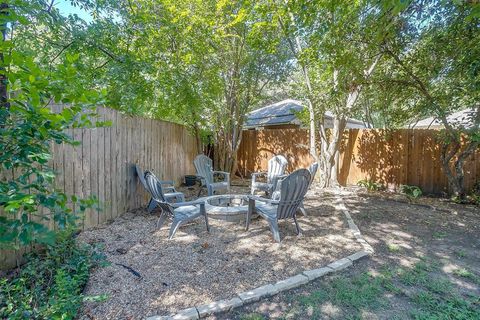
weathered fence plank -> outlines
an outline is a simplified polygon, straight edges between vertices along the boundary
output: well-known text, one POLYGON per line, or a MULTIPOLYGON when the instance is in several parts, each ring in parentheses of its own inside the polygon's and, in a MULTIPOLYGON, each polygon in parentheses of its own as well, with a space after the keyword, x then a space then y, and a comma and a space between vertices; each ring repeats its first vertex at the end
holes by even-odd
MULTIPOLYGON (((352 185, 363 179, 370 179, 382 183, 391 189, 397 189, 401 184, 414 185, 421 187, 425 194, 434 194, 448 192, 448 182, 441 166, 440 157, 440 147, 436 139, 437 130, 413 130, 409 129, 391 130, 363 129, 352 129, 345 132, 340 159, 339 182, 343 185, 352 185)), ((253 172, 260 171, 266 171, 268 159, 277 154, 283 154, 290 161, 287 169, 291 172, 295 169, 307 167, 313 160, 308 151, 308 131, 301 129, 267 129, 258 131, 252 130, 244 131, 237 157, 238 173, 247 177, 253 172)), ((468 158, 465 164, 465 185, 469 191, 480 179, 480 151, 468 158)))
MULTIPOLYGON (((53 144, 51 165, 56 173, 55 187, 71 195, 82 197, 93 195, 97 197, 103 210, 98 212, 90 209, 86 211, 81 226, 86 229, 119 216, 127 211, 146 204, 147 194, 138 183, 138 179, 134 173, 133 164, 137 163, 144 170, 152 170, 160 177, 175 181, 178 185, 184 175, 194 173, 193 160, 196 155, 195 140, 184 126, 168 122, 127 116, 115 110, 99 107, 98 112, 100 116, 99 120, 109 120, 113 123, 107 127, 83 129, 70 129, 66 132, 71 135, 82 144, 75 147, 62 144, 53 144)), ((19 263, 20 254, 26 250, 0 250, 0 269, 12 267, 19 263)), ((0 179, 10 179, 14 172, 2 172, 0 179)), ((54 112, 61 112, 62 106, 56 105, 51 107, 54 112)))

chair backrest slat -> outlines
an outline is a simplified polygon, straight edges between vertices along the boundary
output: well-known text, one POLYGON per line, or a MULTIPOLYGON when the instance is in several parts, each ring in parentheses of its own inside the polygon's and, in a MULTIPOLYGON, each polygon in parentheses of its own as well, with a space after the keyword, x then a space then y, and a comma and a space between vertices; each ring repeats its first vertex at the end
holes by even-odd
POLYGON ((283 156, 281 155, 277 155, 269 160, 268 163, 267 182, 269 183, 273 183, 274 178, 285 173, 286 167, 288 163, 287 159, 283 156))
POLYGON ((309 184, 309 188, 313 182, 314 179, 319 166, 320 165, 316 162, 315 162, 311 164, 309 168, 309 171, 311 175, 311 178, 309 184))
POLYGON ((135 167, 136 173, 140 181, 146 190, 148 191, 148 188, 144 177, 145 173, 142 171, 138 165, 135 165, 135 167))
POLYGON ((201 176, 205 178, 207 184, 213 183, 213 163, 211 159, 205 155, 202 154, 197 156, 194 160, 194 165, 197 172, 197 175, 201 176))
POLYGON ((171 214, 173 214, 173 206, 169 205, 164 196, 164 195, 161 183, 153 173, 149 171, 146 171, 145 174, 144 179, 146 183, 147 188, 150 192, 152 196, 152 197, 158 204, 161 209, 171 214))
POLYGON ((290 218, 294 216, 306 193, 308 189, 311 178, 310 170, 304 169, 299 169, 294 172, 285 178, 281 183, 281 188, 277 214, 278 219, 283 219, 290 218))

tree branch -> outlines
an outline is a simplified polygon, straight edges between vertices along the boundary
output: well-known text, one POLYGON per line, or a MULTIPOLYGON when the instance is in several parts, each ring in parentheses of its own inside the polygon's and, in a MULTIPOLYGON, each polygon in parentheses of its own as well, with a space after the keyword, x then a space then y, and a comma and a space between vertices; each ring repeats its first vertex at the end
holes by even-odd
POLYGON ((71 42, 64 46, 62 48, 50 61, 50 63, 53 63, 64 51, 72 45, 75 41, 71 41, 71 42))

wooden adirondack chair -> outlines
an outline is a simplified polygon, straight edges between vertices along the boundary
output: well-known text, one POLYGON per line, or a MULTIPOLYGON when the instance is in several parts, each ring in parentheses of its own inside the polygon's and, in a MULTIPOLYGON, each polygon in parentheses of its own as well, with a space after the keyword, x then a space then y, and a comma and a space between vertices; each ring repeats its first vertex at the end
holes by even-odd
POLYGON ((280 242, 280 236, 278 226, 278 220, 293 218, 298 234, 302 233, 296 218, 296 214, 305 195, 308 189, 311 178, 310 172, 306 169, 299 169, 286 177, 281 183, 280 196, 278 200, 274 200, 251 195, 249 195, 249 207, 246 222, 246 229, 248 231, 251 217, 254 211, 267 220, 274 237, 275 241, 280 242))
POLYGON ((251 190, 251 194, 254 195, 254 192, 258 190, 263 191, 270 195, 275 190, 277 181, 280 176, 284 175, 288 162, 286 158, 282 155, 277 155, 268 161, 268 172, 257 172, 252 174, 251 190), (267 180, 266 182, 261 182, 256 180, 261 176, 266 176, 267 180))
POLYGON ((151 172, 147 171, 145 175, 145 179, 147 187, 152 195, 153 201, 163 210, 157 222, 156 228, 160 228, 163 224, 167 217, 171 216, 173 219, 169 234, 169 239, 172 239, 180 225, 197 218, 203 216, 206 224, 207 232, 209 232, 208 216, 205 207, 205 201, 200 199, 195 201, 170 203, 166 201, 165 195, 163 193, 162 186, 158 181, 158 180, 151 172))
POLYGON ((217 190, 225 190, 230 191, 230 173, 225 172, 221 171, 214 171, 212 167, 212 160, 205 155, 201 154, 196 157, 194 161, 194 165, 197 172, 197 177, 200 179, 201 185, 198 195, 199 196, 203 188, 207 189, 208 196, 212 196, 217 190), (219 175, 223 176, 223 180, 218 182, 214 182, 214 175, 219 175))

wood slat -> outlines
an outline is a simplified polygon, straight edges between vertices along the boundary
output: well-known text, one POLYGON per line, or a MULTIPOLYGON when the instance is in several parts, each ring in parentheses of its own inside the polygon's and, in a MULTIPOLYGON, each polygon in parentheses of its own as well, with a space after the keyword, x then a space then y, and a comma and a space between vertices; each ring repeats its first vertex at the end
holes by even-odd
MULTIPOLYGON (((83 155, 83 149, 81 144, 74 147, 73 150, 73 182, 74 194, 78 199, 84 198, 83 191, 83 175, 84 177, 82 161, 83 155)), ((74 140, 81 143, 83 138, 82 129, 77 128, 73 130, 73 136, 74 140)), ((83 216, 80 227, 83 229, 85 220, 85 216, 83 216)), ((79 206, 74 206, 74 210, 80 210, 79 206)))
MULTIPOLYGON (((92 196, 91 181, 91 135, 92 129, 82 129, 82 142, 81 146, 82 150, 82 166, 83 178, 82 187, 84 198, 92 196)), ((91 209, 87 209, 84 214, 84 229, 90 226, 94 225, 94 217, 96 217, 96 212, 91 209)))
MULTIPOLYGON (((397 189, 402 184, 415 185, 421 187, 425 194, 445 192, 448 188, 448 182, 441 168, 439 145, 435 138, 437 131, 433 130, 418 130, 402 129, 398 130, 358 129, 351 129, 345 136, 347 141, 343 141, 339 177, 339 181, 345 185, 352 185, 363 179, 371 179, 384 184, 393 189, 397 189)), ((244 131, 242 141, 237 155, 238 171, 242 176, 249 177, 252 172, 267 171, 267 160, 276 154, 283 154, 290 161, 288 171, 307 167, 312 160, 305 146, 308 145, 308 131, 301 129, 268 129, 259 131, 253 130, 244 131)), ((480 151, 467 160, 465 167, 465 186, 469 191, 480 178, 480 151)))
MULTIPOLYGON (((74 194, 81 198, 93 195, 99 199, 102 209, 101 213, 91 209, 86 210, 81 226, 86 229, 95 226, 140 206, 145 206, 148 196, 134 175, 133 164, 138 163, 144 170, 148 169, 153 170, 162 178, 180 181, 184 175, 193 173, 193 160, 197 153, 193 149, 195 141, 186 128, 176 124, 137 117, 129 117, 113 109, 98 108, 99 120, 111 120, 112 127, 80 129, 69 129, 65 132, 71 135, 82 144, 75 147, 63 144, 51 144, 52 156, 51 165, 56 173, 55 187, 70 195, 74 194)), ((17 251, 0 251, 0 268, 7 268, 15 266, 20 260, 22 254, 27 248, 17 251)), ((51 108, 53 112, 61 112, 65 106, 54 104, 51 108)), ((12 179, 13 173, 1 172, 0 179, 12 179)), ((46 210, 39 211, 47 215, 46 210)), ((50 227, 55 228, 51 222, 50 227)))
MULTIPOLYGON (((112 138, 110 134, 113 128, 110 127, 104 127, 104 144, 103 148, 104 152, 103 163, 105 173, 103 177, 105 203, 104 208, 104 221, 108 221, 112 219, 112 190, 111 175, 112 177, 111 168, 111 162, 112 164, 111 155, 110 143, 112 138)), ((112 121, 112 112, 108 109, 104 109, 103 117, 105 121, 112 121)))

